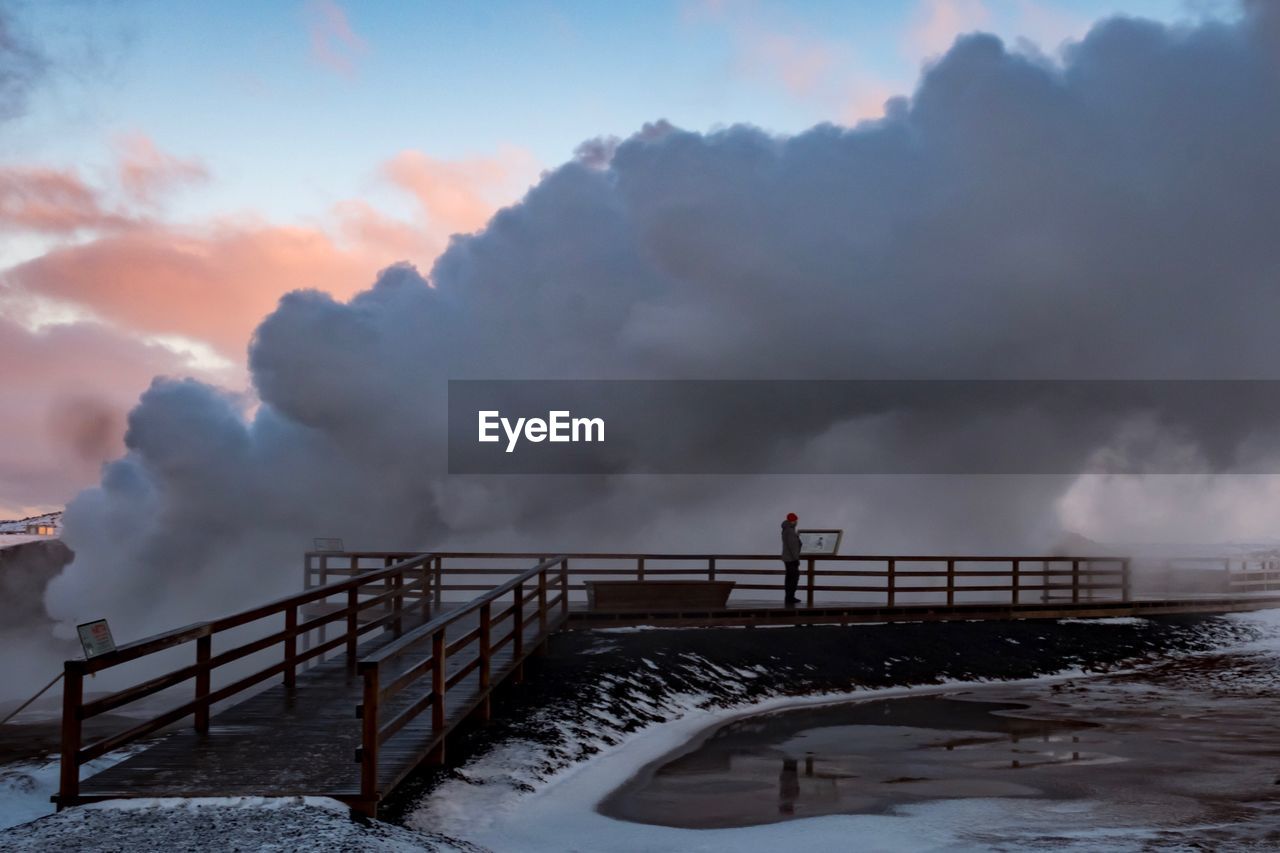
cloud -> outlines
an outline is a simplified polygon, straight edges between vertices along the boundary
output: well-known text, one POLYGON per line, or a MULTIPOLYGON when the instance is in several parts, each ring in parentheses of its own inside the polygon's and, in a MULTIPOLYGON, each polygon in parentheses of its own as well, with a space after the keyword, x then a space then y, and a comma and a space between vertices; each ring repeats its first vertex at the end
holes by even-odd
MULTIPOLYGON (((187 226, 129 214, 104 212, 99 194, 70 172, 17 168, 0 171, 0 220, 53 233, 97 228, 97 236, 60 245, 0 273, 0 280, 13 291, 76 307, 142 337, 178 336, 214 347, 220 356, 241 363, 252 329, 285 292, 314 287, 346 299, 381 268, 402 259, 428 264, 444 249, 451 233, 478 229, 501 204, 515 196, 533 168, 529 155, 512 147, 495 156, 445 162, 414 150, 403 151, 380 168, 383 179, 418 201, 421 218, 408 222, 389 216, 358 198, 337 203, 332 212, 333 225, 287 226, 243 217, 187 226)), ((204 168, 158 151, 147 138, 135 135, 122 151, 120 179, 131 198, 152 203, 177 182, 204 179, 204 168)))
POLYGON ((864 119, 881 117, 884 103, 894 90, 890 83, 868 68, 851 43, 815 32, 808 26, 754 3, 702 2, 682 5, 681 16, 685 24, 718 26, 728 34, 733 52, 733 70, 737 75, 777 86, 790 97, 813 103, 824 109, 832 120, 852 123, 864 119))
POLYGON ((957 36, 980 29, 991 22, 991 14, 983 0, 920 0, 906 35, 906 49, 910 54, 924 60, 945 53, 957 36))
POLYGON ((239 359, 252 328, 285 291, 315 286, 347 297, 356 290, 352 283, 370 275, 376 267, 371 261, 341 247, 320 229, 252 223, 226 223, 190 231, 158 224, 109 235, 88 242, 62 246, 4 272, 3 279, 14 289, 86 307, 103 319, 139 334, 175 334, 211 343, 224 355, 239 359))
POLYGON ((0 223, 13 228, 46 233, 66 233, 88 228, 113 228, 127 224, 127 218, 103 209, 98 192, 89 186, 73 171, 37 167, 3 166, 0 170, 0 223))
POLYGON ((98 323, 60 324, 35 332, 0 315, 0 364, 6 364, 0 432, 9 439, 0 444, 0 518, 21 517, 31 510, 62 506, 84 483, 98 475, 101 464, 122 454, 125 415, 154 375, 191 372, 189 363, 163 347, 145 345, 98 323))
POLYGON ((910 55, 920 58, 935 57, 945 52, 959 35, 977 30, 989 24, 992 16, 984 0, 919 0, 905 39, 906 50, 910 55))
POLYGON ((349 22, 345 10, 334 0, 309 0, 306 6, 306 17, 313 61, 343 76, 352 76, 356 70, 356 62, 367 52, 368 46, 366 41, 354 31, 349 22))
POLYGON ((183 185, 205 181, 209 176, 207 169, 198 161, 181 159, 159 149, 149 137, 138 132, 123 137, 118 141, 120 182, 127 195, 133 200, 144 203, 154 203, 162 194, 183 185))
POLYGON ((416 198, 426 219, 434 228, 447 234, 473 231, 485 223, 501 203, 515 197, 535 171, 532 157, 524 149, 509 147, 494 156, 455 161, 439 160, 421 151, 407 150, 400 152, 383 166, 382 170, 387 179, 416 198))

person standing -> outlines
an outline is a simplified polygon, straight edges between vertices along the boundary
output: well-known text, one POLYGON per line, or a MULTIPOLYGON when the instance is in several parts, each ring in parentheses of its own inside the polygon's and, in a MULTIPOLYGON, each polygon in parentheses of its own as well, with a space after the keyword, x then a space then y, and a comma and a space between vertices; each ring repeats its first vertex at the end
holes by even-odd
POLYGON ((789 513, 781 526, 782 549, 781 554, 785 569, 785 606, 791 608, 797 606, 798 602, 796 595, 799 578, 799 568, 801 552, 801 540, 796 528, 798 517, 795 513, 789 513))

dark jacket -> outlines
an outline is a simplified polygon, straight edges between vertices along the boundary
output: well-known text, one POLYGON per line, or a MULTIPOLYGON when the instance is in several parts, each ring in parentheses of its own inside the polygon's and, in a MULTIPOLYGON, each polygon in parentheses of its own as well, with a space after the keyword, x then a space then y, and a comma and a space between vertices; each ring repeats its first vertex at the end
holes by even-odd
POLYGON ((783 521, 781 527, 782 550, 781 554, 782 560, 788 562, 801 560, 801 541, 794 521, 783 521))

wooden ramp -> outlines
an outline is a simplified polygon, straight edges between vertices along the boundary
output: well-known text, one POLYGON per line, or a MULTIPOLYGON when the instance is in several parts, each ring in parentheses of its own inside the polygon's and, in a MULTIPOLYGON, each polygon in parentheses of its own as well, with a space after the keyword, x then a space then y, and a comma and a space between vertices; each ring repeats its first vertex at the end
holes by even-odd
POLYGON ((1159 595, 1135 590, 1128 557, 811 556, 801 576, 787 579, 774 555, 448 553, 308 553, 302 593, 243 612, 131 643, 94 659, 66 661, 59 806, 120 797, 320 795, 334 797, 369 815, 406 775, 423 763, 443 761, 447 738, 467 716, 488 720, 491 693, 502 681, 522 678, 524 659, 558 629, 638 625, 672 626, 791 625, 909 621, 986 620, 1222 613, 1280 607, 1280 567, 1274 559, 1223 561, 1220 570, 1196 569, 1195 590, 1173 593, 1165 573, 1159 595), (188 689, 176 706, 138 721, 131 729, 84 744, 83 722, 147 698, 152 702, 188 689), (147 678, 111 694, 85 699, 85 677, 143 661, 147 678), (631 597, 625 613, 587 605, 589 585, 621 579, 645 594, 631 597), (145 737, 154 741, 108 769, 79 779, 84 764, 135 745, 145 737), (723 606, 682 594, 691 581, 731 592, 723 606), (188 664, 173 668, 175 649, 193 650, 188 664), (783 592, 800 596, 800 607, 782 607, 783 592))

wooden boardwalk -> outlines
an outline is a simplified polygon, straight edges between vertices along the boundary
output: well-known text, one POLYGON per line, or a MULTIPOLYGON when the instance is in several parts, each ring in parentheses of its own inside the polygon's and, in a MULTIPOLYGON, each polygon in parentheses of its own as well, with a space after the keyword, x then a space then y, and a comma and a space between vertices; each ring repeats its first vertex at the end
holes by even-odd
POLYGON ((1158 594, 1135 590, 1129 559, 1112 557, 832 556, 809 559, 799 587, 801 607, 784 608, 781 566, 773 555, 599 554, 545 555, 500 553, 309 553, 303 593, 233 615, 127 644, 106 655, 65 664, 60 805, 128 797, 317 795, 333 797, 368 815, 416 766, 443 760, 448 736, 466 718, 489 719, 491 692, 505 680, 522 678, 524 660, 556 630, 644 625, 676 627, 835 624, 914 621, 1049 619, 1235 612, 1280 607, 1280 566, 1273 560, 1195 568, 1196 588, 1171 594, 1167 575, 1158 594), (194 647, 193 663, 163 672, 111 694, 85 700, 84 677, 185 647, 194 647), (118 734, 83 744, 84 721, 150 697, 172 697, 182 684, 191 684, 191 698, 118 734), (586 606, 586 589, 602 579, 642 589, 640 609, 604 611, 586 606), (691 577, 734 586, 724 607, 692 608, 679 598, 691 577), (82 765, 147 738, 152 741, 115 765, 80 780, 82 765), (265 667, 252 670, 272 649, 279 652, 265 667))
POLYGON ((487 719, 492 688, 510 678, 521 679, 524 660, 563 624, 568 612, 567 575, 561 572, 555 589, 555 561, 544 561, 466 604, 444 604, 434 595, 426 557, 421 556, 212 623, 205 623, 129 645, 90 661, 68 661, 64 708, 62 784, 55 801, 61 806, 119 797, 328 795, 372 815, 383 797, 424 760, 442 761, 447 735, 472 713, 487 719), (83 676, 188 643, 197 642, 197 662, 87 703, 83 700, 83 676), (195 679, 196 699, 137 724, 133 729, 84 747, 79 743, 83 720, 195 679), (78 766, 167 727, 186 716, 194 716, 194 727, 166 732, 146 748, 80 782, 78 766), (278 644, 285 645, 284 660, 214 689, 210 672, 278 644), (212 655, 213 635, 284 615, 285 629, 212 655), (327 640, 319 630, 336 623, 346 627, 339 636, 327 640), (212 714, 212 703, 234 697, 240 700, 212 714), (313 633, 321 634, 317 646, 298 650, 299 638, 306 646, 313 633), (277 675, 283 680, 251 693, 250 689, 277 675), (345 596, 346 605, 329 603, 333 595, 345 596), (344 651, 326 660, 322 655, 340 648, 344 651))
MULTIPOLYGON (((79 792, 82 802, 126 797, 201 796, 321 795, 356 804, 361 794, 361 729, 355 711, 362 701, 363 677, 351 669, 344 658, 335 658, 300 672, 293 690, 277 684, 212 716, 207 733, 187 728, 171 732, 142 751, 84 781, 79 792)), ((390 791, 434 749, 443 736, 433 732, 430 718, 419 716, 383 745, 378 769, 380 791, 390 791)), ((476 709, 481 697, 478 672, 462 678, 451 691, 445 726, 450 730, 476 709)), ((493 677, 499 682, 513 673, 516 665, 510 646, 492 657, 493 677)), ((431 685, 423 682, 402 693, 386 711, 397 714, 428 693, 431 685)), ((395 678, 430 656, 430 648, 400 657, 387 675, 395 678)), ((475 616, 450 624, 445 633, 451 642, 478 627, 475 616)), ((390 635, 363 643, 359 648, 362 656, 388 644, 390 635)), ((526 627, 526 647, 532 649, 539 641, 537 626, 526 627)), ((463 668, 466 661, 456 657, 446 664, 447 678, 463 668)))

